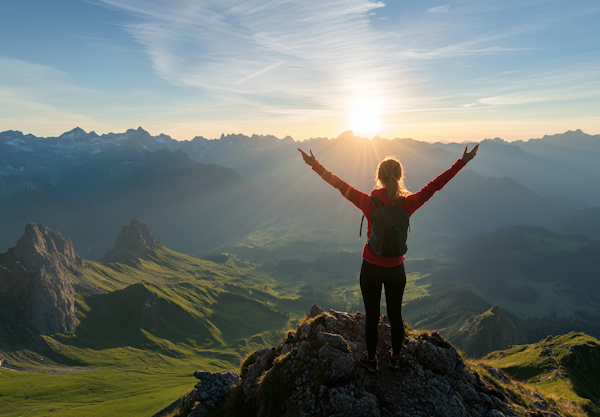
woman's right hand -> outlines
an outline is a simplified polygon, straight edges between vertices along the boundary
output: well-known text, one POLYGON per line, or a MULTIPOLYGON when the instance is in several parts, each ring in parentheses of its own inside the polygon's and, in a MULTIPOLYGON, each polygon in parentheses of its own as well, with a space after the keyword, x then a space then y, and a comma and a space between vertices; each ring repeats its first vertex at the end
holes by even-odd
POLYGON ((309 155, 302 150, 298 148, 298 149, 302 155, 304 162, 308 165, 312 167, 316 161, 316 158, 313 153, 311 149, 310 151, 310 155, 309 155))
POLYGON ((475 157, 479 146, 479 144, 478 144, 469 152, 467 151, 467 147, 465 147, 465 149, 463 153, 462 160, 466 163, 467 163, 475 157))

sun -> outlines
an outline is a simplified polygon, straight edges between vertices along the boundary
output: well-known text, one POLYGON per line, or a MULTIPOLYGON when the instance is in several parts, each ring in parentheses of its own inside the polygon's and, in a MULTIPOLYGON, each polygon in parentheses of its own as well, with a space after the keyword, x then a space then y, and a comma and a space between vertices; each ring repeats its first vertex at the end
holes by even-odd
POLYGON ((379 104, 373 100, 361 100, 356 102, 350 117, 350 127, 354 134, 360 136, 367 136, 374 135, 380 132, 382 126, 380 116, 379 104))

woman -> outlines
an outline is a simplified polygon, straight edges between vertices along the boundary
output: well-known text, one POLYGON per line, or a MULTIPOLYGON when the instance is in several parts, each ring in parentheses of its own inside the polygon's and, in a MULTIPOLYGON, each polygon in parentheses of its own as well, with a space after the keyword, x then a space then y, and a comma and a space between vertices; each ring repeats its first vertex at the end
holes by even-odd
MULTIPOLYGON (((365 338, 367 350, 360 355, 359 362, 370 371, 380 370, 376 356, 382 284, 385 288, 388 316, 391 327, 392 350, 390 353, 389 364, 392 369, 398 369, 400 365, 400 351, 405 337, 401 311, 403 295, 406 283, 403 255, 390 257, 378 255, 367 239, 362 253, 363 261, 360 273, 360 283, 366 314, 365 338)), ((465 147, 462 158, 456 161, 452 167, 440 175, 416 193, 410 194, 404 185, 402 164, 395 158, 389 157, 380 162, 376 174, 376 186, 370 195, 355 189, 327 170, 318 162, 311 149, 310 155, 299 149, 305 162, 326 181, 340 191, 342 195, 360 209, 368 220, 367 237, 372 237, 372 216, 379 204, 390 206, 398 205, 410 216, 443 187, 475 156, 479 145, 476 145, 469 153, 465 147)))

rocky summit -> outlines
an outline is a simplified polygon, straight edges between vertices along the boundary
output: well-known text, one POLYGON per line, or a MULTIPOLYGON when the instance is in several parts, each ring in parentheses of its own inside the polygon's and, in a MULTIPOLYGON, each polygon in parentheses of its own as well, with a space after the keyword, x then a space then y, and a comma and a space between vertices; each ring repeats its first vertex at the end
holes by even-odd
POLYGON ((123 226, 121 232, 118 236, 114 248, 107 251, 100 261, 104 263, 113 263, 115 262, 140 264, 140 257, 164 246, 163 244, 154 237, 147 225, 146 225, 136 218, 132 218, 129 225, 123 226))
POLYGON ((194 372, 199 381, 193 390, 181 398, 177 409, 173 415, 186 416, 265 416, 361 416, 368 417, 463 416, 467 417, 538 416, 558 416, 548 411, 527 411, 515 404, 516 397, 496 382, 498 378, 508 378, 500 371, 493 368, 485 376, 471 370, 454 347, 436 332, 409 332, 402 354, 402 365, 400 369, 391 369, 388 365, 390 345, 390 326, 383 317, 379 324, 378 358, 381 371, 369 372, 358 363, 358 356, 365 348, 363 341, 365 318, 363 313, 349 314, 332 310, 325 312, 315 305, 296 331, 289 331, 278 347, 263 349, 250 354, 242 364, 240 375, 229 372, 220 373, 194 372))
POLYGON ((26 226, 24 234, 16 246, 0 256, 0 305, 6 314, 35 327, 41 335, 75 330, 76 322, 74 298, 77 284, 72 277, 81 277, 84 261, 75 253, 72 242, 62 236, 60 232, 39 224, 31 223, 26 226))

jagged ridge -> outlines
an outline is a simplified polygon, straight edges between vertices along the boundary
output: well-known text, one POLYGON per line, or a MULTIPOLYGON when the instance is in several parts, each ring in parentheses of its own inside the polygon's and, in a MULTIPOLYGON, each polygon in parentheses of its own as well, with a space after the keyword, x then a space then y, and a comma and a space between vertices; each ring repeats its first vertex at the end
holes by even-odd
MULTIPOLYGON (((537 412, 522 411, 511 394, 469 370, 454 347, 437 333, 410 333, 403 354, 403 365, 400 371, 389 370, 387 363, 390 335, 390 325, 382 320, 379 326, 380 337, 378 355, 382 371, 372 374, 358 364, 358 353, 364 349, 363 340, 365 317, 362 313, 350 314, 335 311, 325 312, 314 306, 296 332, 291 331, 277 348, 267 348, 250 354, 241 366, 240 376, 231 373, 211 374, 196 370, 195 375, 200 381, 193 390, 182 398, 176 416, 205 416, 210 412, 212 416, 389 416, 495 416, 516 416, 515 407, 528 416, 542 416, 537 412)), ((508 379, 499 370, 492 370, 496 376, 508 379)))

